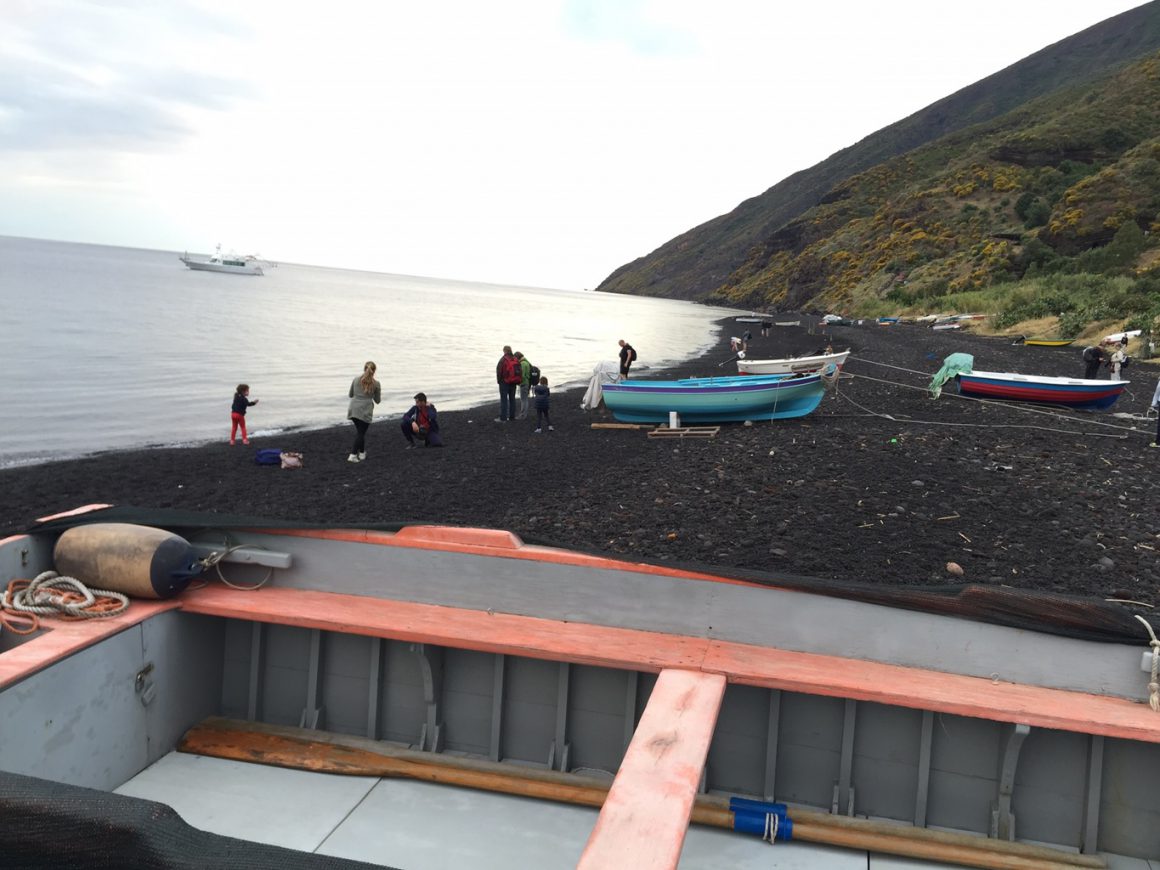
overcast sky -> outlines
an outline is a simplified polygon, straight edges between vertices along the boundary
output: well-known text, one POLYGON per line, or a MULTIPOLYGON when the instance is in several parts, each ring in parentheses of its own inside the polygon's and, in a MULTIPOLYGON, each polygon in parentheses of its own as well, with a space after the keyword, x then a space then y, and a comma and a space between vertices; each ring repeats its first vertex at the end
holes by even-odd
POLYGON ((863 137, 1062 38, 1138 5, 1140 0, 979 0, 956 4, 925 0, 695 0, 439 0, 435 2, 244 0, 0 0, 0 234, 172 250, 257 252, 271 260, 480 281, 566 288, 596 287, 611 271, 863 137))

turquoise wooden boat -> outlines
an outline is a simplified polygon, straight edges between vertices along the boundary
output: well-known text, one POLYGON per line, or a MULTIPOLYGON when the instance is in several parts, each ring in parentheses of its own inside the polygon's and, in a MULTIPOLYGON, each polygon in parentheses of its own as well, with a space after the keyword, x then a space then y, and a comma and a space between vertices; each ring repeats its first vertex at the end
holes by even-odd
POLYGON ((786 419, 804 416, 816 409, 823 395, 821 375, 815 373, 799 377, 745 375, 683 379, 668 381, 627 381, 603 387, 604 402, 616 419, 622 422, 645 423, 668 422, 670 412, 677 412, 683 422, 696 424, 786 419))

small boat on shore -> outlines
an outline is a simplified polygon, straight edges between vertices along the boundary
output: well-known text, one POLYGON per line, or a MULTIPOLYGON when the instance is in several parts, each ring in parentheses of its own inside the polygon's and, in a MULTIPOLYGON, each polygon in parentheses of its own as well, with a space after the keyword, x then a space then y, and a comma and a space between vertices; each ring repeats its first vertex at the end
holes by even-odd
POLYGON ((744 358, 736 360, 739 374, 750 375, 767 375, 805 373, 818 371, 831 364, 841 369, 851 352, 848 350, 843 352, 808 356, 758 360, 744 358))
POLYGON ((814 373, 801 376, 773 375, 743 375, 684 379, 672 381, 629 380, 603 386, 604 403, 618 421, 629 423, 662 423, 668 421, 671 413, 676 412, 684 423, 712 423, 758 421, 795 418, 810 414, 821 401, 824 390, 820 374, 814 373))
POLYGON ((1042 339, 1022 338, 1018 343, 1028 346, 1057 347, 1062 347, 1067 346, 1073 343, 1075 339, 1042 339))
POLYGON ((260 261, 253 255, 238 256, 233 254, 223 257, 221 253, 221 245, 218 244, 214 254, 206 260, 193 257, 186 253, 179 258, 190 270, 220 272, 233 274, 254 275, 263 275, 263 269, 260 261))
POLYGON ((1106 409, 1115 403, 1129 382, 1117 380, 1084 379, 976 371, 957 374, 960 393, 969 396, 1064 406, 1081 410, 1106 409))
POLYGON ((774 325, 778 327, 795 327, 800 326, 800 320, 794 320, 792 321, 775 321, 774 325))
POLYGON ((17 823, 0 826, 0 852, 9 866, 63 866, 61 855, 115 856, 101 866, 313 867, 346 868, 352 858, 393 866, 738 868, 770 867, 768 840, 797 840, 795 866, 873 866, 882 854, 981 868, 1143 867, 1160 852, 1160 794, 1150 773, 1160 768, 1160 715, 1150 708, 1148 632, 1123 604, 985 585, 919 588, 643 563, 525 543, 511 531, 424 525, 321 528, 253 518, 96 505, 39 521, 29 532, 0 540, 0 586, 12 597, 57 570, 90 588, 134 590, 127 609, 96 619, 41 618, 0 621, 0 808, 17 823), (167 598, 138 597, 161 582, 167 598))

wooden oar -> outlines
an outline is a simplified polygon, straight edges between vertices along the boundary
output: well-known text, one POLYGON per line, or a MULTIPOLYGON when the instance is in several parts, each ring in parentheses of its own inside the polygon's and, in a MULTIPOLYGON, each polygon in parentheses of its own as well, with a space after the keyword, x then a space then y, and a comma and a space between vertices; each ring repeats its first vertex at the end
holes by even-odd
MULTIPOLYGON (((188 732, 177 747, 182 752, 328 773, 377 777, 401 777, 597 808, 602 806, 611 782, 559 772, 402 749, 368 739, 211 717, 188 732)), ((852 818, 795 808, 790 812, 794 839, 994 870, 1070 870, 1107 867, 1100 857, 1065 852, 1052 848, 852 818)), ((691 813, 691 822, 733 830, 733 814, 721 797, 699 795, 691 813)))

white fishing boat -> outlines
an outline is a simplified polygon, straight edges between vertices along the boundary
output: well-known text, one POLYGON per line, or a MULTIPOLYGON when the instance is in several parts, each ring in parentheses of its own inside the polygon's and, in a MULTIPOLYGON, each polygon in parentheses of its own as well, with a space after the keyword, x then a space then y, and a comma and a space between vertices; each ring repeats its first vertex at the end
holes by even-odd
POLYGON ((221 245, 217 244, 214 255, 206 259, 191 257, 187 252, 179 258, 190 270, 219 272, 249 275, 263 275, 263 270, 261 263, 255 255, 246 255, 242 256, 231 254, 223 257, 221 253, 221 245))
POLYGON ((739 374, 758 375, 806 373, 820 370, 832 363, 838 368, 842 367, 850 354, 849 350, 843 352, 799 357, 760 360, 741 358, 737 360, 739 374))
MULTIPOLYGON (((0 580, 7 591, 0 631, 0 814, 0 859, 7 866, 366 868, 353 860, 398 867, 718 868, 900 866, 893 854, 914 868, 1148 868, 1160 852, 1160 720, 1156 641, 1125 605, 993 586, 889 587, 630 562, 525 543, 509 531, 408 525, 374 529, 300 527, 259 519, 95 506, 37 523, 29 532, 0 540, 0 580), (132 595, 128 609, 93 619, 28 618, 23 608, 31 586, 56 582, 53 571, 75 578, 103 601, 119 589, 132 595)), ((74 617, 91 606, 84 597, 59 602, 74 617)))

